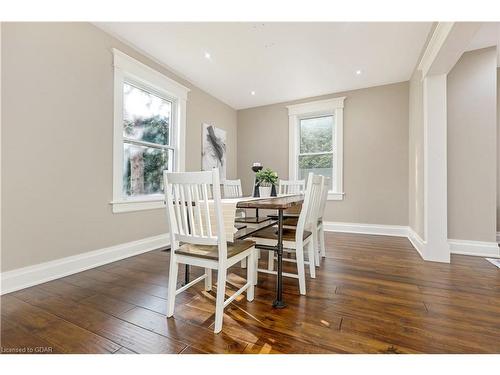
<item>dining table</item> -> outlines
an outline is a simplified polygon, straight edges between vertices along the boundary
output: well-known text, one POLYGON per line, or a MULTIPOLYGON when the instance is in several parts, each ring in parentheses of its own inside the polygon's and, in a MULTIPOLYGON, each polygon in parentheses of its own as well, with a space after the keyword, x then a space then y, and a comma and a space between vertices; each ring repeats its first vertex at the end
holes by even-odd
MULTIPOLYGON (((234 237, 239 240, 251 237, 257 231, 273 225, 277 225, 277 243, 275 246, 267 245, 256 245, 256 248, 269 251, 274 251, 277 256, 276 289, 276 296, 272 305, 274 308, 281 309, 286 307, 283 297, 283 235, 284 211, 293 207, 302 205, 304 198, 303 194, 295 194, 291 195, 285 195, 266 197, 264 198, 244 197, 238 200, 235 208, 244 209, 255 209, 257 213, 260 210, 270 210, 277 211, 277 220, 270 219, 268 222, 257 227, 246 227, 237 231, 234 237)), ((184 284, 189 282, 189 266, 186 267, 184 284)))
MULTIPOLYGON (((256 248, 276 252, 277 256, 277 265, 276 296, 272 307, 280 309, 287 307, 283 299, 283 233, 284 211, 302 204, 304 199, 303 195, 299 194, 297 195, 289 195, 270 197, 255 199, 243 200, 237 203, 237 208, 263 210, 275 210, 278 212, 277 219, 277 243, 275 246, 269 245, 256 245, 256 248)), ((254 232, 251 227, 247 232, 238 238, 241 239, 251 237, 254 232)), ((255 229, 260 231, 261 228, 255 229)), ((246 228, 242 231, 246 232, 246 228)))

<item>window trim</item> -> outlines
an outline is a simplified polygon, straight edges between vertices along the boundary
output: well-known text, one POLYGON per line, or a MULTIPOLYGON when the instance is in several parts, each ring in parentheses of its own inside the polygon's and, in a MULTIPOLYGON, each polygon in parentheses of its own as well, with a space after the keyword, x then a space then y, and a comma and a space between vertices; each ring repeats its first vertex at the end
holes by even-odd
POLYGON ((303 103, 287 106, 289 118, 289 179, 296 180, 298 177, 298 162, 300 135, 299 127, 301 119, 333 115, 335 124, 334 129, 334 138, 335 140, 334 149, 336 153, 336 172, 337 178, 336 183, 332 190, 328 192, 328 200, 343 200, 345 194, 343 190, 343 113, 345 96, 336 98, 303 103))
POLYGON ((123 84, 127 81, 132 84, 137 84, 141 87, 172 102, 172 109, 174 121, 172 125, 172 144, 174 151, 174 171, 185 171, 185 144, 186 122, 186 109, 187 95, 190 89, 169 78, 157 71, 118 50, 113 48, 114 86, 113 154, 113 198, 111 202, 113 213, 155 209, 164 208, 165 206, 163 194, 154 194, 138 197, 125 198, 122 191, 123 157, 123 84))

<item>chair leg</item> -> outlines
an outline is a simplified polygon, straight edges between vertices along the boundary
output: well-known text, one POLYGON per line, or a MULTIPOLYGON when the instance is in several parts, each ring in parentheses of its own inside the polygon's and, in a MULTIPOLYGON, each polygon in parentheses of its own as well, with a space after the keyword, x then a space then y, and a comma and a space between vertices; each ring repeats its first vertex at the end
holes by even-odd
POLYGON ((268 251, 268 269, 269 271, 273 271, 274 269, 274 251, 268 251))
POLYGON ((324 235, 324 230, 322 224, 319 229, 319 235, 320 247, 321 255, 322 257, 326 257, 326 253, 324 235))
POLYGON ((319 267, 320 264, 319 253, 318 234, 318 232, 317 231, 313 231, 312 237, 313 249, 313 255, 315 266, 319 267))
POLYGON ((299 285, 299 290, 301 295, 305 295, 306 293, 305 276, 305 268, 304 259, 303 248, 303 244, 297 244, 296 252, 296 256, 299 285))
POLYGON ((224 268, 218 268, 217 287, 216 303, 215 316, 215 322, 214 333, 219 333, 222 329, 224 309, 225 292, 226 276, 227 270, 224 268))
POLYGON ((205 279, 205 291, 211 291, 212 289, 212 269, 208 268, 205 268, 205 274, 207 275, 205 279))
MULTIPOLYGON (((255 265, 253 279, 253 285, 257 285, 257 282, 259 278, 259 258, 257 255, 255 258, 255 265)), ((257 249, 258 253, 259 254, 260 254, 260 250, 257 249)))
POLYGON ((178 272, 178 264, 175 259, 175 256, 171 255, 170 262, 169 271, 168 290, 167 313, 167 317, 171 317, 174 313, 176 293, 176 289, 178 272))
POLYGON ((311 278, 316 278, 315 269, 315 257, 317 254, 316 248, 315 248, 313 240, 310 240, 307 245, 309 263, 310 273, 311 278))
POLYGON ((241 260, 241 268, 247 268, 247 258, 245 258, 241 260))
POLYGON ((251 284, 250 285, 247 290, 247 300, 249 301, 253 301, 254 297, 254 283, 255 271, 254 269, 256 265, 255 259, 256 255, 256 251, 254 248, 248 257, 247 279, 247 283, 251 284))

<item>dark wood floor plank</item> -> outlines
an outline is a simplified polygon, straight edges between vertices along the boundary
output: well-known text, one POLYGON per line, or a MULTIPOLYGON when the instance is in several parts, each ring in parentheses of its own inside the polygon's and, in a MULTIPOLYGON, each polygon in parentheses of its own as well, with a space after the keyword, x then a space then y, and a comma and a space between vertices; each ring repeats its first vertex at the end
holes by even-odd
POLYGON ((2 306, 2 318, 15 325, 19 326, 52 344, 63 351, 69 353, 112 353, 120 348, 115 342, 92 332, 45 310, 20 300, 12 296, 6 296, 2 306))
POLYGON ((57 296, 40 294, 41 289, 34 288, 16 293, 18 297, 42 309, 60 317, 91 332, 95 333, 112 341, 117 344, 117 351, 120 347, 124 347, 138 353, 178 353, 184 349, 187 345, 177 340, 170 339, 156 334, 152 332, 82 304, 78 304, 70 301, 64 300, 57 296))
MULTIPOLYGON (((152 251, 1 297, 2 309, 2 345, 32 347, 52 345, 54 352, 163 353, 199 354, 206 353, 500 353, 500 271, 482 258, 457 255, 452 255, 450 264, 423 261, 406 238, 352 234, 326 233, 327 256, 321 260, 316 279, 310 279, 307 269, 307 296, 299 295, 297 279, 284 278, 284 298, 288 308, 278 311, 271 307, 276 281, 274 275, 260 274, 253 303, 246 301, 245 295, 241 295, 225 309, 223 332, 213 335, 216 284, 211 292, 205 292, 202 282, 177 296, 174 318, 166 319, 166 312, 169 251, 152 251)), ((228 296, 244 284, 247 271, 236 265, 229 270, 226 292, 228 296)), ((295 272, 296 264, 287 262, 284 267, 286 271, 295 272)), ((266 267, 267 257, 265 251, 259 265, 266 267)), ((192 278, 204 271, 194 266, 192 278)), ((184 267, 180 267, 178 282, 183 279, 184 267)))
POLYGON ((212 330, 197 326, 186 322, 179 318, 175 318, 167 319, 166 316, 144 309, 138 307, 133 310, 124 313, 120 316, 125 320, 144 328, 167 337, 186 340, 191 343, 190 346, 198 350, 209 353, 243 353, 249 343, 242 340, 232 338, 223 332, 219 334, 215 335, 212 330))
POLYGON ((39 354, 56 354, 64 353, 64 348, 58 346, 37 335, 23 327, 10 322, 10 321, 3 317, 0 327, 0 352, 3 354, 30 354, 34 353, 39 354))

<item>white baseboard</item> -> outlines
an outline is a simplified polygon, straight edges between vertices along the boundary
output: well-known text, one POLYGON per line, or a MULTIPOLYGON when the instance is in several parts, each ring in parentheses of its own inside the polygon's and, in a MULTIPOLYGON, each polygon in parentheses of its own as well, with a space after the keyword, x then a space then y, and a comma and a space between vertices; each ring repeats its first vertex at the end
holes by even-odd
POLYGON ((163 247, 169 245, 169 234, 165 234, 113 246, 68 257, 31 266, 21 268, 1 273, 1 295, 73 274, 119 260, 163 247))
MULTIPOLYGON (((389 225, 364 224, 354 223, 329 222, 324 222, 324 231, 352 233, 362 234, 381 235, 403 237, 407 237, 422 258, 424 258, 426 242, 411 228, 407 226, 389 225)), ((450 253, 455 254, 488 257, 500 257, 500 249, 497 242, 492 242, 472 241, 449 239, 450 253)), ((500 238, 500 232, 496 235, 500 238)))
POLYGON ((325 231, 352 233, 366 234, 381 235, 403 237, 408 237, 408 226, 390 225, 367 224, 355 223, 333 222, 326 221, 323 223, 325 231))
POLYGON ((469 255, 487 257, 500 257, 500 249, 497 242, 489 242, 475 241, 461 240, 451 239, 447 242, 449 242, 450 248, 450 252, 453 254, 469 255))
POLYGON ((425 250, 425 241, 410 227, 408 227, 408 238, 409 240, 420 255, 423 259, 424 258, 425 250))

